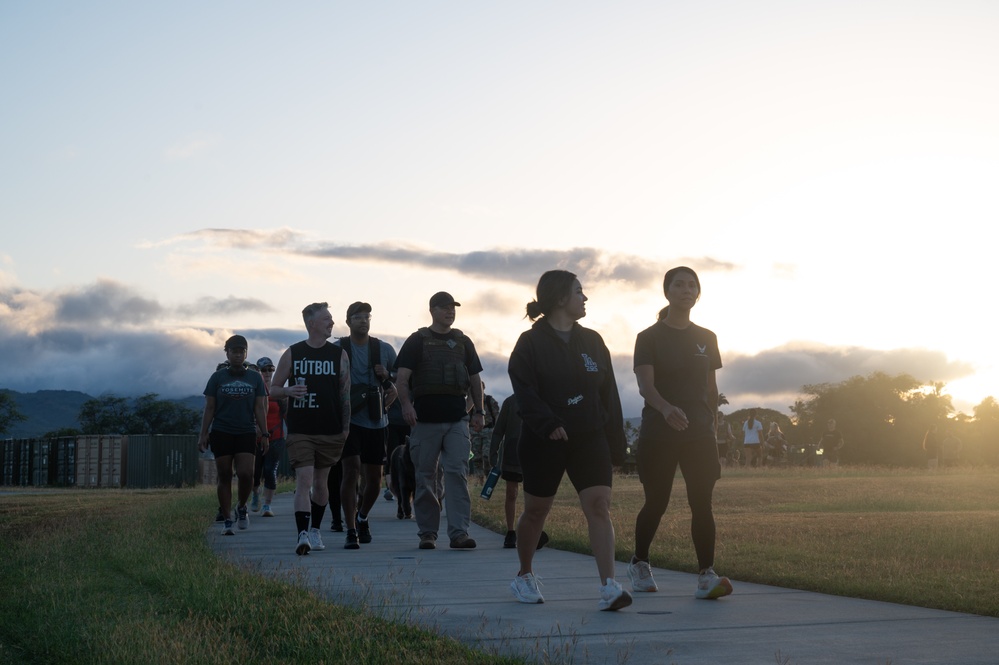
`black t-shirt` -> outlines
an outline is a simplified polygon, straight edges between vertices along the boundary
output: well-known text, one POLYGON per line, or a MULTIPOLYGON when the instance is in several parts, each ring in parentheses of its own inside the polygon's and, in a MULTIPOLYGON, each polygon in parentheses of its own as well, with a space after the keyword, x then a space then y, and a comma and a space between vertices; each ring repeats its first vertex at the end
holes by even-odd
POLYGON ((666 442, 715 442, 714 424, 715 414, 708 400, 708 379, 710 372, 722 366, 715 333, 692 323, 685 329, 673 328, 660 321, 637 335, 633 366, 649 365, 653 367, 655 388, 665 400, 683 410, 689 421, 688 429, 678 431, 667 425, 662 413, 646 404, 643 409, 640 440, 654 440, 666 442))
MULTIPOLYGON (((430 394, 415 398, 414 403, 418 421, 432 423, 455 422, 467 416, 465 397, 460 396, 430 394)), ((423 337, 420 332, 415 332, 404 343, 398 355, 396 369, 405 368, 415 372, 422 361, 423 349, 423 337)), ((465 363, 469 376, 474 376, 482 372, 481 363, 471 339, 464 337, 465 363)), ((442 334, 429 330, 436 339, 444 341, 451 339, 451 333, 442 334)))

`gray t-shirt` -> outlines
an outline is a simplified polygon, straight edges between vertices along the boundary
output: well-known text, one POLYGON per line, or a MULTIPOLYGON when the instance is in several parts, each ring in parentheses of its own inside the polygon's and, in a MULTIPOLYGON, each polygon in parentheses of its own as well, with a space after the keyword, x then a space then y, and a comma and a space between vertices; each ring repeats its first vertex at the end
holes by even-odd
POLYGON ((240 375, 232 375, 229 369, 225 368, 215 372, 210 378, 203 393, 207 397, 214 397, 216 401, 211 428, 215 431, 231 434, 240 434, 255 433, 254 410, 256 398, 268 396, 261 374, 252 370, 246 370, 240 375))
MULTIPOLYGON (((356 345, 348 338, 340 339, 340 344, 350 344, 351 386, 364 385, 380 385, 380 381, 374 373, 372 364, 369 360, 369 345, 365 344, 360 346, 356 345)), ((378 429, 388 427, 388 415, 384 413, 379 421, 371 420, 366 409, 362 409, 351 416, 351 424, 370 429, 378 429)), ((396 360, 396 353, 391 345, 379 339, 380 352, 379 364, 388 369, 394 367, 396 360)))

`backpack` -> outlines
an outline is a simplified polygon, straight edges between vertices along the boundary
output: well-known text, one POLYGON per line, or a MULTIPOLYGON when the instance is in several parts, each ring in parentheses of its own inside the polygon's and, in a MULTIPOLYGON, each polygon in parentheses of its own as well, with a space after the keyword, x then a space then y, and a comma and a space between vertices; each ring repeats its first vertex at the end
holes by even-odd
MULTIPOLYGON (((360 413, 367 407, 369 418, 374 421, 379 421, 384 413, 384 388, 377 384, 352 384, 350 391, 351 415, 355 415, 360 413)), ((380 340, 369 335, 368 350, 368 358, 369 370, 374 377, 373 367, 381 363, 380 350, 380 340)), ((353 364, 352 345, 349 336, 340 338, 337 343, 346 353, 349 361, 353 364)))

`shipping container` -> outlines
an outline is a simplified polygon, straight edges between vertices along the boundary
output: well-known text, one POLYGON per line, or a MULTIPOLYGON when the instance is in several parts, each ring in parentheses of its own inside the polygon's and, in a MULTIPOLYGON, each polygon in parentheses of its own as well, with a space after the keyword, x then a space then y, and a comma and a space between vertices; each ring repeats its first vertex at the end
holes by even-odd
POLYGON ((50 459, 50 453, 51 447, 48 440, 32 440, 30 449, 32 458, 30 483, 29 484, 33 486, 47 486, 49 483, 50 459))
POLYGON ((75 486, 77 469, 77 444, 76 437, 64 437, 50 440, 51 447, 50 468, 50 484, 57 486, 75 486))
POLYGON ((34 440, 30 439, 15 439, 15 445, 19 450, 18 457, 19 461, 18 478, 17 484, 23 486, 28 486, 32 483, 33 468, 35 460, 33 452, 33 447, 34 440))
POLYGON ((127 467, 127 439, 119 435, 84 435, 77 437, 76 458, 76 482, 79 487, 123 487, 126 481, 127 467))
POLYGON ((19 485, 20 459, 20 449, 13 438, 0 442, 0 446, 3 450, 2 476, 0 474, 0 484, 5 485, 19 485))
POLYGON ((172 487, 192 486, 196 484, 198 476, 200 455, 197 447, 198 439, 197 435, 128 435, 125 447, 128 451, 127 478, 126 486, 131 488, 172 487))

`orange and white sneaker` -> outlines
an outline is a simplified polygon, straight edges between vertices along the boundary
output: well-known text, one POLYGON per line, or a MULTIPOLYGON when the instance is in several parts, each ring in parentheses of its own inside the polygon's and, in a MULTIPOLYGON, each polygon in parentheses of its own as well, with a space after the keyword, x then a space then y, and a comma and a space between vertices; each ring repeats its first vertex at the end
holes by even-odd
POLYGON ((699 574, 698 579, 698 585, 694 596, 698 599, 715 599, 730 595, 733 591, 733 586, 728 578, 718 576, 713 569, 709 568, 699 574))

